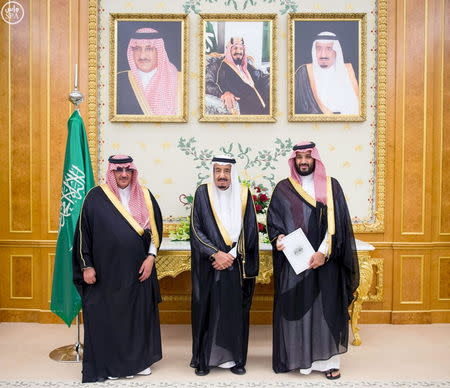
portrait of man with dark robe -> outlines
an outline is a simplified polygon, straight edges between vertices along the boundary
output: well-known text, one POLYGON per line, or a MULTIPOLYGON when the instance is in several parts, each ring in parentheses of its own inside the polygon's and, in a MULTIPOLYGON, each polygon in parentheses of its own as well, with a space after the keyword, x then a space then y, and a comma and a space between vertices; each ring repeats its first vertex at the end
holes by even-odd
POLYGON ((291 95, 293 107, 293 119, 306 120, 313 118, 318 120, 337 121, 346 119, 353 121, 361 121, 362 110, 361 101, 363 95, 361 88, 361 78, 364 73, 360 45, 363 35, 359 33, 360 20, 351 21, 294 20, 290 27, 294 29, 292 36, 294 41, 293 54, 293 73, 291 79, 293 91, 291 95))
POLYGON ((112 121, 150 121, 154 120, 169 121, 183 116, 183 73, 182 69, 183 55, 182 49, 183 35, 183 23, 175 21, 141 22, 123 20, 117 20, 117 42, 116 53, 113 61, 118 71, 110 73, 115 77, 113 84, 115 87, 110 114, 112 121))
POLYGON ((203 104, 202 108, 203 118, 210 118, 212 122, 222 116, 227 121, 235 121, 248 120, 252 117, 259 117, 259 121, 272 118, 273 108, 272 90, 273 86, 273 42, 271 38, 272 21, 205 21, 205 26, 203 47, 204 51, 203 65, 204 67, 202 87, 203 104))

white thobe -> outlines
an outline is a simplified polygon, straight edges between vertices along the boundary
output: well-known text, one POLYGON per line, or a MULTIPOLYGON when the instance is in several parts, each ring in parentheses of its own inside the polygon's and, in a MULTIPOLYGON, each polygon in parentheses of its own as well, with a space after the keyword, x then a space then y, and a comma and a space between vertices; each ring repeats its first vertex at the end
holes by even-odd
POLYGON ((149 72, 144 72, 138 69, 138 74, 143 87, 144 87, 145 90, 147 87, 147 86, 155 74, 157 70, 157 67, 149 72))

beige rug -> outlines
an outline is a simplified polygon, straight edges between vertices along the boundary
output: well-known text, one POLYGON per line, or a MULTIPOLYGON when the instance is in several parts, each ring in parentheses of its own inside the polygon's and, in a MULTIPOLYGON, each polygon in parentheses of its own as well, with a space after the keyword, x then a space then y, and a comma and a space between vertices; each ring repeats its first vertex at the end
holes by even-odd
POLYGON ((0 387, 88 387, 93 386, 191 388, 239 388, 328 387, 450 387, 450 324, 418 325, 361 325, 360 333, 363 343, 360 347, 350 346, 348 352, 342 356, 341 366, 342 378, 335 381, 329 381, 319 372, 304 377, 297 372, 276 375, 271 368, 271 352, 272 330, 270 326, 251 326, 250 331, 250 339, 247 369, 247 374, 243 376, 234 375, 227 370, 212 369, 209 375, 204 377, 195 376, 193 369, 188 366, 191 354, 191 327, 184 325, 162 325, 163 360, 152 366, 152 375, 135 377, 132 381, 123 379, 93 384, 81 384, 81 363, 58 363, 50 359, 48 355, 52 349, 75 342, 76 327, 68 328, 62 325, 50 325, 26 323, 2 323, 0 325, 0 387))

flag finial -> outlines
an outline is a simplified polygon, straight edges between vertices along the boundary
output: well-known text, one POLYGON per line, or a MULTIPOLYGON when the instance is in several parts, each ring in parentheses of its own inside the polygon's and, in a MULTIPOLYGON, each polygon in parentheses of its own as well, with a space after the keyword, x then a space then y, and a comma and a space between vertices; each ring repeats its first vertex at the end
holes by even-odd
POLYGON ((78 66, 79 65, 75 64, 74 85, 74 90, 70 93, 68 98, 72 103, 75 107, 75 109, 78 109, 80 104, 84 99, 84 97, 82 93, 78 90, 78 66))

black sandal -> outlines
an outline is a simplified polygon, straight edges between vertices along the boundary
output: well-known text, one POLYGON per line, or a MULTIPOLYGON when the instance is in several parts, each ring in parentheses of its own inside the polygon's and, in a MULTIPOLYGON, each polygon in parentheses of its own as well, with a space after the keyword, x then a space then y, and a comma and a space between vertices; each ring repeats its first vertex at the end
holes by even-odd
POLYGON ((340 378, 341 377, 340 373, 334 376, 333 377, 333 372, 339 372, 339 369, 332 368, 334 369, 330 369, 324 372, 326 378, 330 380, 335 380, 340 378))

